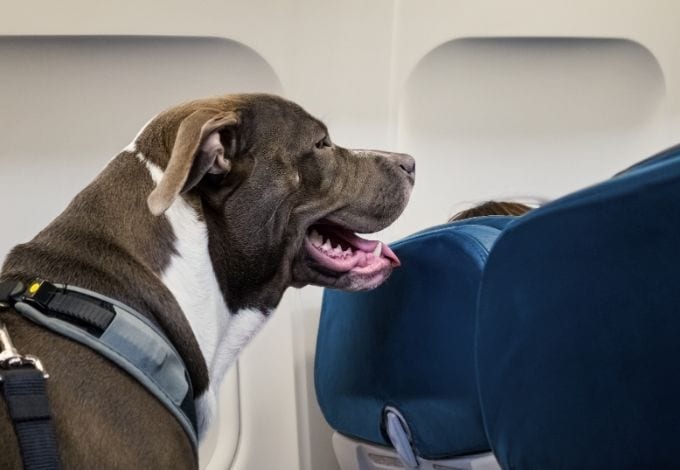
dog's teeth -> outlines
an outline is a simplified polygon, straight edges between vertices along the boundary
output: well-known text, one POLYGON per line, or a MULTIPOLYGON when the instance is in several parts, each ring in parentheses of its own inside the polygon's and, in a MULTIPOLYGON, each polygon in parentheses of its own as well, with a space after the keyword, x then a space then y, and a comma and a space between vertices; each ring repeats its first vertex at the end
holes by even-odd
POLYGON ((321 246, 322 242, 323 241, 321 236, 316 230, 312 230, 312 231, 309 238, 312 244, 317 247, 321 246))
POLYGON ((380 257, 380 256, 382 252, 382 244, 380 241, 376 246, 372 253, 374 257, 380 257))
POLYGON ((327 251, 332 249, 331 244, 329 239, 326 239, 326 240, 323 244, 321 248, 327 251))
POLYGON ((333 253, 337 255, 341 255, 343 252, 339 243, 334 249, 333 247, 333 253))
POLYGON ((347 256, 351 256, 352 254, 352 249, 348 247, 343 253, 343 255, 347 256))

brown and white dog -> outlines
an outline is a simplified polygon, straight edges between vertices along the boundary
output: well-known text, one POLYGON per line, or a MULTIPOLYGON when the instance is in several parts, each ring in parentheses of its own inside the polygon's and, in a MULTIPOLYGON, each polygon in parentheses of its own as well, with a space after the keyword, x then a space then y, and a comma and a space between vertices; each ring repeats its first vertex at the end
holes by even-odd
MULTIPOLYGON (((160 325, 187 364, 195 392, 200 435, 215 412, 216 396, 220 382, 237 355, 273 312, 287 287, 312 284, 350 290, 372 289, 384 281, 399 261, 386 245, 358 237, 355 232, 377 232, 393 222, 405 208, 414 182, 415 162, 409 155, 341 148, 333 143, 325 125, 295 104, 275 96, 255 94, 226 96, 194 101, 168 109, 151 120, 137 136, 65 210, 30 242, 15 247, 7 257, 0 278, 27 281, 37 276, 47 280, 86 288, 123 302, 160 325)), ((40 357, 49 373, 48 388, 63 466, 72 469, 195 468, 197 464, 188 438, 174 417, 136 381, 93 351, 36 326, 14 312, 1 314, 19 351, 40 357)), ((22 468, 17 443, 4 403, 0 403, 0 469, 22 468)))

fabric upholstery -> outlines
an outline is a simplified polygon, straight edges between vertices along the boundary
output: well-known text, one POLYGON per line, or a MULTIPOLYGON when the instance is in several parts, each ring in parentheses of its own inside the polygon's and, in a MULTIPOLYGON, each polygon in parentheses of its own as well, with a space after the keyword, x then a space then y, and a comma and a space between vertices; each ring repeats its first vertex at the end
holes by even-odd
POLYGON ((497 241, 487 263, 480 292, 477 335, 477 365, 481 406, 489 442, 504 469, 655 469, 680 468, 680 458, 676 444, 680 431, 680 232, 680 146, 645 161, 607 181, 568 196, 529 213, 508 227, 497 241))
POLYGON ((318 337, 315 370, 317 397, 325 417, 332 427, 343 434, 382 445, 389 445, 382 431, 383 410, 387 406, 397 407, 411 430, 413 447, 421 457, 435 459, 487 450, 488 446, 481 421, 474 366, 474 315, 481 273, 489 250, 500 232, 499 228, 512 221, 511 217, 484 217, 435 227, 418 233, 391 246, 402 262, 385 284, 371 292, 353 293, 325 290, 318 337))

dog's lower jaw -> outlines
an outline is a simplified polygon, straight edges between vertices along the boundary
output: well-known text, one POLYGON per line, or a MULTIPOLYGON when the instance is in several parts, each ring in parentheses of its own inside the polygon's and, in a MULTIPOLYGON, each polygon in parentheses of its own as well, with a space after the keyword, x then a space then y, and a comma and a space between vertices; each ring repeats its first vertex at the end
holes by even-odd
MULTIPOLYGON (((242 309, 232 313, 227 306, 214 271, 208 247, 208 229, 205 222, 200 219, 195 209, 181 197, 176 199, 164 215, 170 224, 175 236, 174 252, 167 267, 160 274, 161 280, 173 295, 188 320, 206 362, 209 374, 209 387, 196 400, 199 440, 204 436, 216 413, 217 398, 222 380, 240 352, 265 323, 270 313, 255 309, 242 309)), ((162 170, 144 158, 143 154, 137 154, 137 158, 144 162, 156 185, 162 176, 162 170)))

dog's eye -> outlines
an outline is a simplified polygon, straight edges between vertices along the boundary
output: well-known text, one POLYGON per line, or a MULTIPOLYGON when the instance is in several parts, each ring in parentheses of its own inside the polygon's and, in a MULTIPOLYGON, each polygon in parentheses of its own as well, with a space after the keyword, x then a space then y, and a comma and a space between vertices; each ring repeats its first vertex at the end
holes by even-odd
POLYGON ((322 149, 326 147, 331 147, 332 145, 330 139, 327 135, 322 139, 315 143, 315 148, 320 149, 322 149))

